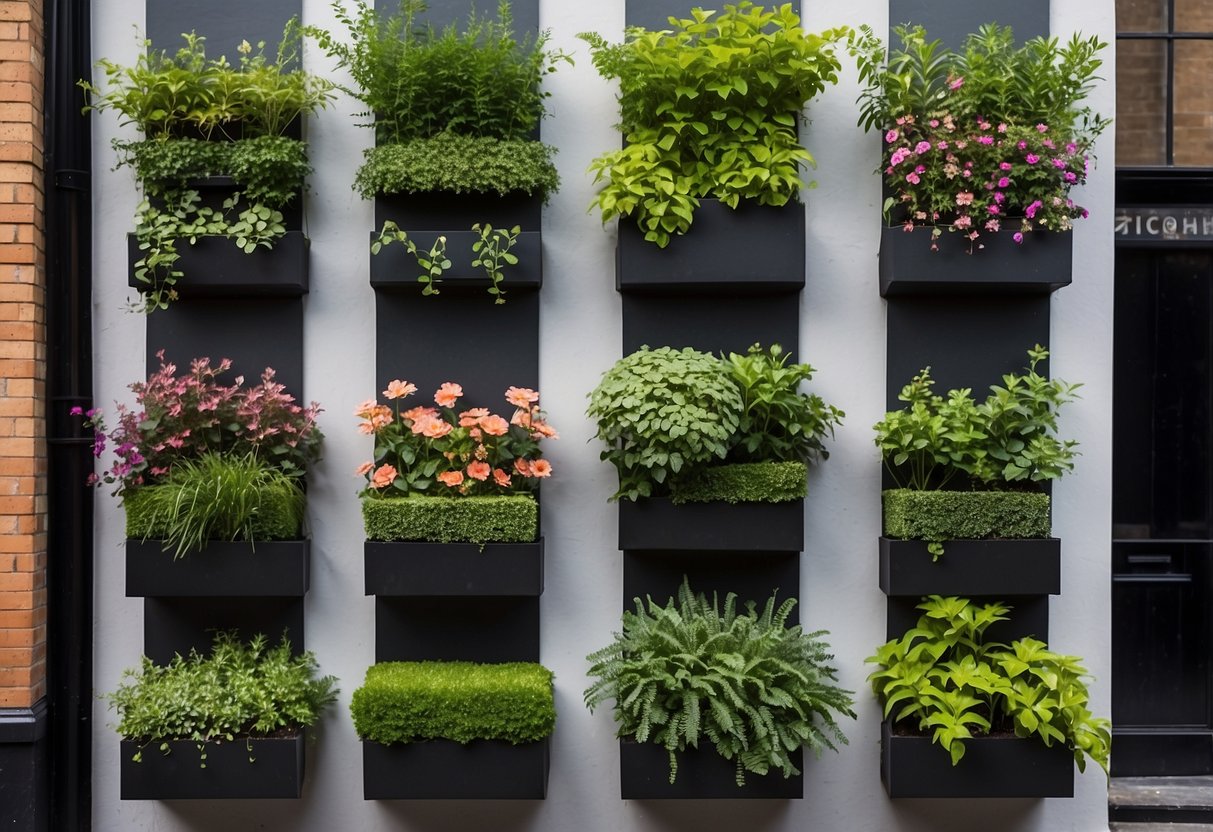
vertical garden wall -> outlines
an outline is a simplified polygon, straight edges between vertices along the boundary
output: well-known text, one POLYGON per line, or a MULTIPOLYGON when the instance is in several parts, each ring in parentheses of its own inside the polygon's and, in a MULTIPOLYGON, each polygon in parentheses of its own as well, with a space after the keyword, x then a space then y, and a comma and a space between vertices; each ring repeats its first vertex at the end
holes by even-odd
MULTIPOLYGON (((302 798, 286 801, 122 801, 119 788, 120 748, 102 701, 95 704, 94 828, 469 829, 489 824, 510 830, 746 828, 791 829, 1040 830, 1100 828, 1106 816, 1104 779, 1097 766, 1074 778, 1074 799, 890 800, 880 783, 880 712, 867 688, 865 658, 884 640, 891 603, 883 592, 879 557, 881 472, 870 428, 891 405, 889 391, 941 349, 1010 371, 1031 342, 1048 343, 1050 375, 1085 382, 1081 399, 1067 407, 1064 433, 1083 443, 1077 470, 1053 487, 1053 534, 1064 541, 1058 584, 1039 592, 1051 647, 1084 657, 1095 676, 1093 711, 1107 714, 1110 671, 1108 611, 1112 141, 1106 133, 1097 148, 1098 165, 1081 197, 1092 217, 1075 228, 1072 280, 1065 288, 977 306, 948 297, 881 291, 879 141, 856 126, 858 83, 851 68, 812 105, 812 122, 800 131, 819 162, 802 216, 787 230, 801 250, 768 262, 775 222, 759 221, 753 234, 739 232, 713 260, 735 270, 761 263, 766 284, 737 293, 737 287, 693 285, 710 262, 683 272, 644 260, 649 253, 586 210, 596 191, 585 171, 591 159, 619 143, 614 87, 599 77, 577 32, 596 31, 617 41, 634 3, 537 2, 538 25, 578 62, 548 77, 550 117, 542 124, 542 140, 556 147, 562 186, 542 211, 483 219, 542 233, 541 281, 511 291, 502 307, 478 292, 429 297, 378 282, 366 240, 388 206, 359 199, 350 186, 373 132, 357 126, 359 103, 344 96, 304 126, 314 169, 298 227, 308 235, 306 295, 263 299, 187 298, 149 318, 127 312, 127 235, 138 196, 128 170, 113 171, 109 138, 125 134, 108 112, 94 119, 96 402, 130 401, 125 385, 146 375, 148 355, 162 345, 180 362, 202 351, 291 372, 290 390, 324 405, 325 456, 309 479, 310 571, 299 619, 324 671, 340 678, 341 699, 312 734, 302 798), (673 541, 622 537, 636 531, 607 498, 616 488, 614 469, 599 460, 585 398, 607 367, 642 344, 742 350, 755 340, 780 342, 818 369, 812 390, 847 412, 826 464, 812 469, 803 512, 803 542, 754 545, 771 574, 737 576, 800 598, 797 616, 807 629, 827 629, 843 686, 854 690, 859 721, 844 725, 850 744, 818 761, 807 754, 797 800, 703 801, 621 800, 620 753, 608 707, 589 715, 581 703, 588 655, 618 630, 622 600, 637 592, 673 593, 669 575, 706 565, 673 541), (373 588, 353 469, 370 456, 370 440, 357 432, 352 410, 394 378, 409 379, 425 392, 443 381, 462 382, 476 405, 511 385, 535 387, 562 438, 546 447, 556 473, 542 486, 542 581, 509 601, 411 602, 395 595, 388 576, 373 588), (557 719, 545 800, 459 802, 364 799, 363 754, 347 706, 368 665, 384 658, 538 659, 555 672, 557 719), (1022 336, 1004 359, 992 359, 985 338, 1013 308, 1022 336)), ((155 37, 221 23, 207 52, 234 54, 240 38, 273 40, 279 22, 264 19, 266 4, 99 0, 94 3, 94 55, 130 64, 138 51, 131 21, 155 37)), ((109 691, 143 651, 152 604, 128 595, 122 511, 101 491, 97 508, 95 690, 109 691)), ((932 23, 954 3, 920 3, 932 16, 882 0, 801 5, 808 30, 867 23, 880 33, 904 19, 932 23)), ((1112 39, 1112 3, 1053 0, 1045 19, 1051 32, 1081 31, 1112 39)), ((302 0, 303 22, 338 29, 327 2, 302 0)), ((314 47, 304 53, 308 69, 333 75, 329 60, 314 47)), ((1093 96, 1096 110, 1112 110, 1112 87, 1104 83, 1093 96)), ((678 242, 690 258, 703 255, 692 236, 678 242)), ((982 383, 959 372, 938 386, 982 383)), ((772 523, 758 521, 754 536, 772 532, 772 523)))

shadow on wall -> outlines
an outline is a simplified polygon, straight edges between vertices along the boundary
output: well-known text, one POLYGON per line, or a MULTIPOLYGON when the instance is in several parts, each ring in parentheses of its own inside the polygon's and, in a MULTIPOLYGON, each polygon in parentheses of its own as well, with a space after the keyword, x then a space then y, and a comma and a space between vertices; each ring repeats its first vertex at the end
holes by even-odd
MULTIPOLYGON (((983 832, 1012 832, 1025 829, 1043 828, 1042 813, 1045 805, 1043 800, 1032 798, 1009 799, 942 800, 922 799, 902 799, 895 801, 895 811, 898 819, 897 828, 906 832, 971 832, 978 824, 983 832)), ((883 791, 878 798, 884 799, 883 791)))

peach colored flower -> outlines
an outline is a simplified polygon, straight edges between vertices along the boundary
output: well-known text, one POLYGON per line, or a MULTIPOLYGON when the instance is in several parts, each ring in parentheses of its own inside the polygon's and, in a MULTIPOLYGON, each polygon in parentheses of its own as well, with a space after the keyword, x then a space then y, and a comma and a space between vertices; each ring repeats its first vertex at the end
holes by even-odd
POLYGON ((459 427, 471 427, 476 425, 479 419, 489 415, 489 410, 486 408, 474 408, 459 414, 459 427))
POLYGON ((483 431, 491 436, 501 436, 507 433, 509 429, 509 423, 503 418, 497 415, 489 415, 479 420, 479 425, 483 431))
POLYGON ((425 421, 422 434, 428 438, 434 439, 443 437, 450 433, 453 429, 452 425, 445 421, 437 418, 432 417, 425 421))
POLYGON ((538 439, 540 437, 554 439, 558 439, 559 436, 555 429, 545 422, 540 420, 536 420, 531 424, 532 434, 532 438, 538 439))
POLYGON ((438 475, 437 479, 449 487, 456 487, 461 485, 464 480, 464 476, 462 472, 458 471, 447 471, 438 475))
POLYGON ((467 466, 467 472, 468 476, 476 480, 483 482, 488 478, 491 472, 491 468, 487 463, 480 461, 476 461, 467 466))
POLYGON ((463 388, 458 384, 448 382, 444 382, 436 393, 434 397, 437 404, 442 407, 452 407, 459 397, 463 396, 463 388))
POLYGON ((530 409, 517 409, 510 419, 511 424, 529 428, 532 420, 532 415, 530 409))
POLYGON ((513 463, 515 472, 524 477, 528 477, 532 476, 530 462, 523 458, 516 458, 513 463))
POLYGON ((369 418, 371 412, 378 404, 375 399, 368 399, 358 405, 354 411, 354 415, 361 418, 369 418))
POLYGON ((483 434, 482 430, 478 427, 472 427, 469 431, 469 436, 473 439, 479 441, 482 439, 483 434))
POLYGON ((528 388, 520 388, 512 386, 506 390, 505 396, 508 402, 518 408, 529 408, 530 404, 538 401, 539 397, 537 392, 528 388))
POLYGON ((402 413, 401 418, 409 421, 414 422, 419 418, 423 416, 437 416, 438 412, 434 408, 426 406, 418 406, 402 413))
POLYGON ((383 391, 383 395, 387 398, 392 399, 397 399, 406 397, 417 391, 416 385, 396 379, 390 382, 386 390, 383 391))
POLYGON ((544 459, 540 459, 532 462, 530 467, 533 477, 544 478, 550 477, 552 470, 551 463, 544 459))
POLYGON ((396 469, 388 463, 375 470, 371 480, 371 486, 376 489, 382 489, 392 484, 398 473, 396 469))
POLYGON ((500 468, 495 468, 492 473, 495 481, 498 486, 505 488, 509 487, 511 483, 510 475, 500 468))
POLYGON ((359 465, 355 472, 359 476, 364 476, 374 468, 374 464, 371 460, 359 465))

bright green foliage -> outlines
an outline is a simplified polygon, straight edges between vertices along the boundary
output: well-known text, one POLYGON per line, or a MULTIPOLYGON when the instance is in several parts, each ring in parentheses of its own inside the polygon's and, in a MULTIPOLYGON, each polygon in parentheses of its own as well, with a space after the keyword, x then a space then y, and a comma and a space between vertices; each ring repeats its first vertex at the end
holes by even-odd
POLYGON ((890 538, 928 541, 934 554, 942 554, 942 544, 948 540, 963 539, 1008 538, 1013 539, 1049 537, 1051 531, 1049 495, 1037 492, 917 490, 909 489, 885 490, 882 495, 884 534, 890 538))
MULTIPOLYGON (((509 229, 495 228, 489 223, 474 223, 471 230, 479 234, 479 239, 472 243, 472 267, 482 269, 489 281, 488 293, 495 297, 495 305, 504 304, 506 291, 501 287, 506 267, 516 265, 520 259, 510 251, 516 246, 521 227, 516 225, 509 229)), ((443 274, 453 265, 447 255, 447 236, 438 236, 428 251, 419 248, 394 221, 386 219, 378 237, 371 242, 371 255, 378 255, 383 248, 396 243, 403 245, 416 262, 420 270, 417 281, 423 285, 422 294, 427 296, 440 294, 438 287, 443 274)))
POLYGON ((787 364, 789 357, 777 343, 765 350, 755 343, 744 356, 730 352, 724 361, 727 370, 742 391, 743 411, 736 442, 728 458, 741 462, 760 461, 794 461, 810 462, 828 458, 823 442, 827 434, 832 437, 835 425, 840 425, 845 412, 826 404, 820 396, 800 393, 799 384, 812 379, 814 369, 808 363, 787 364))
POLYGON ((440 191, 462 194, 504 195, 514 193, 548 196, 559 188, 559 177, 552 159, 556 149, 538 142, 459 135, 453 132, 443 132, 431 137, 414 139, 398 144, 383 145, 364 151, 366 160, 356 174, 354 187, 366 200, 382 194, 406 193, 410 194, 440 191))
POLYGON ((530 494, 499 496, 428 496, 415 494, 402 498, 362 499, 362 508, 367 539, 383 541, 428 541, 446 543, 461 542, 482 544, 491 542, 510 543, 524 543, 536 540, 538 533, 538 504, 530 494))
POLYGON ((805 634, 799 625, 788 627, 786 621, 796 602, 789 598, 776 608, 774 594, 759 614, 752 601, 738 614, 735 594, 727 595, 722 613, 717 600, 694 595, 684 578, 678 597, 663 608, 648 598, 648 609, 636 598, 636 613, 624 612, 623 631, 612 644, 588 656, 591 677, 598 677, 583 695, 590 710, 609 699, 613 701, 619 736, 663 746, 669 754, 671 784, 677 776, 677 752, 699 747, 701 737, 711 741, 719 755, 736 762, 736 784, 743 786, 747 771, 761 776, 776 768, 788 777, 798 773, 789 753, 804 746, 818 753, 846 741, 835 719, 835 713, 854 718, 850 693, 830 683, 837 679, 820 632, 805 634))
POLYGON ((176 464, 163 483, 127 490, 123 495, 127 536, 136 539, 163 539, 165 551, 173 550, 175 558, 204 549, 209 541, 245 541, 297 539, 301 536, 307 499, 297 478, 290 476, 252 455, 237 456, 209 453, 195 459, 185 459, 176 464))
POLYGON ((1039 345, 1027 351, 1031 362, 1025 374, 1004 374, 1002 386, 992 385, 986 400, 978 405, 968 389, 950 390, 946 398, 932 394, 928 366, 903 389, 898 398, 908 406, 888 413, 874 427, 884 463, 898 484, 920 490, 944 488, 957 474, 966 476, 978 487, 988 489, 1053 480, 1072 470, 1076 441, 1057 439, 1057 416, 1062 405, 1073 400, 1080 385, 1049 379, 1036 371, 1038 363, 1048 357, 1048 351, 1039 345))
POLYGON ((812 157, 799 143, 797 127, 806 103, 836 81, 840 66, 833 49, 850 31, 836 28, 819 35, 804 32, 790 3, 768 10, 743 0, 720 13, 694 8, 689 19, 670 19, 671 29, 657 32, 630 27, 624 44, 610 44, 594 32, 578 35, 589 43, 600 75, 620 82, 621 125, 627 147, 601 156, 590 165, 598 181, 606 181, 595 202, 606 221, 618 216, 635 218, 648 240, 664 247, 673 235, 687 232, 700 198, 718 198, 735 209, 742 199, 779 206, 795 198, 801 188, 800 163, 814 164, 812 157))
POLYGON ((145 748, 156 743, 161 753, 169 753, 168 740, 193 740, 198 746, 201 767, 206 768, 207 744, 234 741, 245 737, 270 735, 283 729, 296 729, 314 724, 325 708, 336 700, 335 677, 317 677, 318 663, 310 652, 294 657, 287 639, 269 648, 264 635, 257 635, 246 645, 231 632, 217 632, 210 655, 204 657, 192 650, 187 658, 178 655, 166 666, 158 666, 144 656, 140 668, 127 670, 118 689, 105 698, 120 718, 116 730, 124 738, 141 744, 133 759, 140 762, 145 748))
POLYGON ((760 462, 731 464, 695 468, 676 477, 670 482, 671 501, 676 504, 721 501, 730 503, 747 502, 783 502, 804 498, 807 488, 807 466, 802 462, 760 462))
POLYGON ((925 613, 906 634, 885 644, 865 661, 879 666, 868 678, 886 716, 896 722, 907 721, 924 731, 933 731, 933 739, 949 752, 954 766, 965 756, 964 740, 978 733, 1012 729, 1018 737, 1036 737, 1047 746, 1059 741, 1071 749, 1081 772, 1088 756, 1107 771, 1111 737, 1109 720, 1093 716, 1088 707, 1087 672, 1078 658, 1050 652, 1044 643, 1032 638, 1020 639, 1009 645, 984 641, 984 631, 996 621, 1005 620, 1010 607, 995 603, 979 606, 964 598, 931 596, 917 607, 925 613))
POLYGON ((652 495, 654 484, 662 485, 685 468, 726 457, 740 423, 743 405, 739 389, 723 371, 719 358, 688 348, 677 350, 665 346, 652 351, 646 346, 619 361, 606 373, 591 395, 587 414, 597 421, 597 435, 607 446, 600 457, 613 463, 619 472, 620 487, 612 499, 635 499, 652 495))
POLYGON ((466 743, 476 740, 495 740, 518 744, 540 741, 552 733, 556 719, 552 671, 533 663, 476 664, 468 662, 386 662, 369 667, 364 685, 353 693, 350 708, 358 737, 386 744, 442 739, 466 743))

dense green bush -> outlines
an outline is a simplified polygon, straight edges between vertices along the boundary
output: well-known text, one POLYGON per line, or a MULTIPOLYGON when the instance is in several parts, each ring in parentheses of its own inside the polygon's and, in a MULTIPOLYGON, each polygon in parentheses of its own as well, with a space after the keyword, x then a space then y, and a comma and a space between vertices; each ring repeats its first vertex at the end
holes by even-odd
POLYGON ((483 544, 491 542, 512 543, 533 542, 538 536, 538 504, 530 494, 496 496, 460 496, 454 497, 415 495, 399 498, 363 499, 362 506, 365 530, 368 539, 382 541, 428 541, 445 543, 462 542, 483 544))
POLYGON ((386 662, 369 667, 364 685, 353 693, 350 707, 358 737, 386 744, 442 739, 466 743, 476 740, 498 740, 516 744, 536 742, 552 734, 556 715, 551 671, 535 663, 478 664, 467 662, 386 662))
POLYGON ((502 195, 513 193, 546 196, 559 188, 559 178, 552 160, 554 149, 539 142, 463 136, 447 132, 430 138, 412 140, 399 144, 383 145, 364 151, 366 161, 357 172, 354 187, 364 199, 370 199, 379 194, 442 192, 502 195))
POLYGON ((1051 532, 1049 495, 1036 492, 974 491, 919 491, 908 489, 891 489, 883 492, 884 535, 892 538, 921 540, 936 544, 955 539, 1020 538, 1047 538, 1051 532))
POLYGON ((671 483, 671 499, 675 504, 721 501, 730 503, 747 502, 764 502, 775 503, 801 499, 807 494, 807 466, 801 462, 764 462, 731 464, 698 468, 673 479, 671 483))

